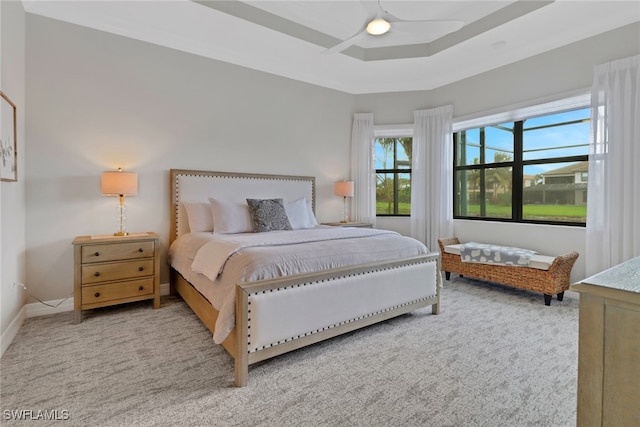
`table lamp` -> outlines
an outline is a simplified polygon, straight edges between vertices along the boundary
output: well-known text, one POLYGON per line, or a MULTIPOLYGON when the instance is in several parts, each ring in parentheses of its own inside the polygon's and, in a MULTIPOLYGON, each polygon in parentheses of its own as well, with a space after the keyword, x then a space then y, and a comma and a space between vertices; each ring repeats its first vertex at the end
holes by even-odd
POLYGON ((116 171, 106 171, 102 173, 101 184, 101 193, 105 196, 119 196, 119 204, 117 209, 119 222, 119 231, 113 234, 116 236, 125 236, 129 234, 126 230, 125 223, 126 218, 125 215, 126 211, 125 196, 133 196, 137 195, 138 185, 138 178, 137 173, 129 172, 123 172, 121 168, 116 171))
POLYGON ((354 181, 348 181, 342 180, 336 182, 334 188, 335 195, 343 197, 343 201, 344 215, 343 219, 340 223, 347 223, 349 222, 347 205, 346 200, 347 197, 353 197, 354 191, 354 181))

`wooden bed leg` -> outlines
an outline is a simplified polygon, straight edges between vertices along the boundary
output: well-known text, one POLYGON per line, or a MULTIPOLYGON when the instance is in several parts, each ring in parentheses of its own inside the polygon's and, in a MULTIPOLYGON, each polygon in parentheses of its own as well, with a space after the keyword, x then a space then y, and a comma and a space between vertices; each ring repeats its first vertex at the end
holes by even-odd
POLYGON ((445 278, 446 280, 450 280, 450 278, 451 272, 446 272, 445 270, 445 278))
POLYGON ((558 301, 563 301, 564 293, 565 292, 560 292, 562 293, 558 293, 557 296, 558 301))
POLYGON ((235 387, 245 387, 248 382, 248 367, 249 363, 248 356, 248 318, 249 306, 248 293, 244 291, 241 285, 236 285, 236 314, 235 318, 236 322, 236 346, 234 358, 235 382, 235 387))
MULTIPOLYGON (((440 313, 441 289, 443 285, 442 282, 442 276, 440 272, 441 271, 439 258, 437 262, 436 287, 436 292, 437 302, 434 304, 432 304, 432 314, 435 315, 441 314, 440 313)), ((449 272, 445 274, 450 274, 449 272)))
POLYGON ((248 380, 248 367, 247 362, 245 358, 236 357, 235 364, 235 387, 243 387, 247 386, 248 380), (243 358, 245 360, 239 360, 243 358))
POLYGON ((544 298, 545 304, 546 306, 550 306, 552 296, 548 294, 544 294, 544 298))

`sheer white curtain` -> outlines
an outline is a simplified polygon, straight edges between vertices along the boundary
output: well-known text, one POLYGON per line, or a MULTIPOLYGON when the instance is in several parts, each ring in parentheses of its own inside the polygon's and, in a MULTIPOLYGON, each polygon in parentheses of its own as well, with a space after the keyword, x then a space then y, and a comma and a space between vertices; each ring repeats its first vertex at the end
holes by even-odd
POLYGON ((592 132, 589 159, 586 240, 586 274, 590 276, 636 256, 640 256, 640 55, 595 66, 592 93, 592 132))
POLYGON ((351 151, 351 179, 354 183, 354 196, 352 199, 352 207, 351 212, 352 220, 371 223, 375 225, 376 221, 375 196, 376 182, 375 184, 374 141, 374 125, 373 114, 369 113, 359 113, 354 115, 352 128, 351 151))
POLYGON ((437 238, 453 236, 453 154, 452 132, 453 106, 449 105, 427 110, 414 111, 414 131, 412 153, 411 221, 411 232, 413 237, 425 243, 431 251, 438 251, 437 238))

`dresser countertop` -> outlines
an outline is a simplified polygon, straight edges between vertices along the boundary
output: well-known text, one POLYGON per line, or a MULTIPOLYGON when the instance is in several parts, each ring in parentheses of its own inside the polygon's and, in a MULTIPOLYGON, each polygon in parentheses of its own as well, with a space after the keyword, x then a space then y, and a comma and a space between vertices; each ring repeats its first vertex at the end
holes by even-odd
POLYGON ((636 257, 581 281, 580 284, 596 286, 618 290, 626 291, 640 294, 640 257, 636 257))

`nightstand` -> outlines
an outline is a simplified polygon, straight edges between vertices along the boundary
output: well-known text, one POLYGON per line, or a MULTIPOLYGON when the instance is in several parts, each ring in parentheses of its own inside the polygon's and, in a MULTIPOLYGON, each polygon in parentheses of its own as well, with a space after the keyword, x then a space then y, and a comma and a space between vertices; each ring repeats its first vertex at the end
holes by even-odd
POLYGON ((160 308, 159 273, 160 269, 159 254, 159 236, 151 231, 144 233, 133 233, 128 236, 80 236, 73 239, 74 251, 74 297, 75 323, 81 323, 83 310, 148 299, 153 299, 153 308, 160 308))
POLYGON ((345 223, 341 222, 331 222, 327 223, 322 223, 322 225, 336 226, 339 227, 350 227, 369 228, 373 228, 373 224, 371 223, 357 222, 349 222, 345 223))

